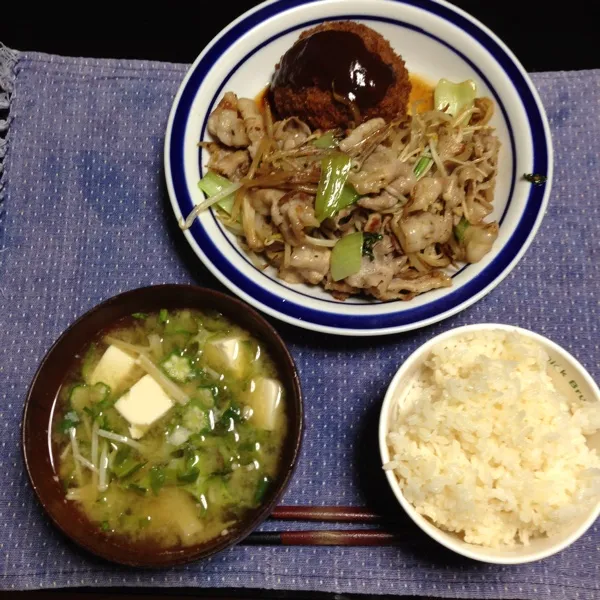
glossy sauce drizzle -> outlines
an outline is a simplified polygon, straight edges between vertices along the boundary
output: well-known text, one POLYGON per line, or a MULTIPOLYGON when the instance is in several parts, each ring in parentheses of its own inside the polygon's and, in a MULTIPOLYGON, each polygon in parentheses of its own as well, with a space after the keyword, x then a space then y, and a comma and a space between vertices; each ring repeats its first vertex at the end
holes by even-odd
POLYGON ((363 111, 375 106, 383 99, 389 87, 395 80, 395 74, 391 66, 382 61, 380 57, 366 48, 360 36, 351 32, 336 30, 326 30, 317 32, 310 36, 297 42, 283 57, 273 79, 273 86, 289 87, 296 89, 315 86, 324 91, 333 92, 356 104, 363 111))

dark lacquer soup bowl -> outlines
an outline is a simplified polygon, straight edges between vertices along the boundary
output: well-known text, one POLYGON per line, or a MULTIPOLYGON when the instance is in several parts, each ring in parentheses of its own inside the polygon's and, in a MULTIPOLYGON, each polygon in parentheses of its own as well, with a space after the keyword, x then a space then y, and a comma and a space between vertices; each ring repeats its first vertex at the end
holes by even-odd
MULTIPOLYGON (((303 429, 303 411, 301 389, 295 365, 282 339, 266 320, 246 304, 222 293, 189 285, 159 285, 129 291, 109 299, 89 311, 72 324, 47 352, 29 388, 24 410, 22 437, 24 460, 31 484, 44 509, 58 528, 69 538, 88 551, 113 562, 140 567, 164 567, 202 559, 240 542, 267 518, 287 487, 298 459, 303 429), (285 425, 278 447, 275 472, 266 478, 260 497, 239 513, 238 521, 224 527, 214 537, 187 544, 156 542, 151 538, 132 535, 87 516, 77 499, 67 498, 68 485, 59 468, 61 459, 55 439, 56 430, 75 435, 78 430, 68 419, 78 420, 77 413, 61 415, 61 423, 56 422, 60 412, 66 413, 61 391, 67 383, 75 361, 80 359, 92 341, 125 320, 157 315, 156 322, 160 321, 161 311, 167 314, 185 314, 195 311, 221 315, 236 328, 247 333, 249 339, 270 358, 271 380, 279 383, 278 398, 284 399, 285 425)), ((81 462, 79 477, 86 464, 100 480, 99 489, 106 490, 102 477, 116 477, 109 472, 110 452, 121 463, 111 467, 118 473, 115 485, 151 495, 165 485, 165 473, 158 466, 151 469, 148 490, 128 479, 127 465, 134 459, 119 457, 118 448, 124 456, 131 449, 118 441, 106 421, 96 422, 99 403, 86 407, 95 437, 90 446, 80 447, 71 439, 72 446, 63 452, 73 454, 73 464, 81 462), (99 438, 99 432, 113 439, 99 438)), ((178 473, 174 485, 190 486, 197 473, 195 455, 185 456, 186 450, 179 450, 180 461, 188 471, 178 473)), ((252 421, 253 411, 243 413, 232 404, 225 415, 235 437, 235 422, 252 421)), ((132 437, 142 437, 136 441, 125 436, 134 449, 145 440, 133 426, 129 429, 132 437)), ((134 400, 133 386, 125 391, 116 404, 134 400)), ((191 432, 177 425, 179 439, 172 443, 180 443, 191 432)), ((209 477, 210 482, 225 480, 234 476, 230 470, 228 475, 209 477)), ((237 468, 252 470, 252 464, 235 464, 237 468)), ((212 416, 208 429, 216 427, 212 416)), ((236 503, 231 493, 226 502, 236 503)), ((167 368, 174 365, 162 362, 167 368)))

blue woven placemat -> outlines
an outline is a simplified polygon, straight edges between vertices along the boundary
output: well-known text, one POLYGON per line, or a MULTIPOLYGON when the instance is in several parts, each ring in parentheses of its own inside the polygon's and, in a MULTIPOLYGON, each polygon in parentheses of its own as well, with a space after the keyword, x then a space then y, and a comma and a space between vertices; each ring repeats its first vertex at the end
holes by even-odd
MULTIPOLYGON (((12 92, 7 154, 3 160, 0 248, 0 588, 9 589, 72 586, 158 586, 247 587, 367 593, 421 594, 473 598, 600 598, 600 533, 595 526, 571 548, 540 563, 510 567, 485 565, 462 559, 438 546, 405 521, 406 543, 396 548, 235 547, 204 562, 170 570, 144 571, 117 567, 98 560, 74 547, 56 532, 42 512, 28 484, 20 452, 20 424, 25 393, 40 360, 53 341, 80 314, 111 295, 143 285, 168 282, 189 282, 218 286, 188 248, 171 215, 164 188, 162 169, 162 146, 168 111, 187 66, 152 62, 78 59, 30 53, 16 54, 0 48, 0 111, 12 92)), ((466 323, 501 322, 528 327, 564 345, 599 379, 600 211, 598 155, 600 151, 600 71, 540 73, 533 76, 550 118, 556 154, 555 182, 549 209, 538 236, 517 268, 495 291, 460 315, 417 332, 381 338, 351 340, 313 334, 277 323, 299 366, 305 397, 307 424, 302 457, 284 502, 303 504, 374 504, 385 500, 385 485, 377 463, 376 422, 383 394, 395 370, 411 351, 438 332, 466 323)), ((0 158, 6 148, 0 133, 0 158)), ((5 110, 0 113, 0 131, 4 126, 5 110)))

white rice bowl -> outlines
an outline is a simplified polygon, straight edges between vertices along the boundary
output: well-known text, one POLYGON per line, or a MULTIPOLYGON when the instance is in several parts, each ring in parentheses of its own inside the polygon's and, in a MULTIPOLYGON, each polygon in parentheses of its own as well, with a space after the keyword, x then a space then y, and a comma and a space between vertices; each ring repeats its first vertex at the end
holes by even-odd
POLYGON ((463 542, 488 548, 505 549, 527 546, 533 540, 557 535, 597 508, 600 498, 600 458, 585 438, 600 429, 600 404, 582 399, 567 390, 550 365, 549 355, 544 346, 515 328, 479 330, 468 326, 459 337, 446 336, 432 347, 405 386, 390 387, 385 431, 380 430, 380 443, 387 446, 385 469, 393 473, 405 500, 423 517, 445 532, 454 532, 463 542))

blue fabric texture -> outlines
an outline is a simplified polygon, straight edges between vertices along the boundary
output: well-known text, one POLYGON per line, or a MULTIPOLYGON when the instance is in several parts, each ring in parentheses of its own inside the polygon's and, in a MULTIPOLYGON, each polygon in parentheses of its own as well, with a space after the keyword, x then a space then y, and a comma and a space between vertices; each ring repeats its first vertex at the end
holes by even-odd
MULTIPOLYGON (((19 54, 13 78, 5 76, 10 56, 4 54, 4 92, 14 83, 3 179, 4 191, 0 261, 0 579, 1 589, 49 588, 67 586, 136 586, 251 587, 356 593, 429 595, 453 598, 589 599, 600 597, 600 535, 597 524, 572 547, 542 562, 520 566, 493 566, 462 559, 430 541, 398 510, 404 544, 390 548, 296 547, 235 547, 203 562, 168 570, 143 571, 110 565, 79 550, 57 532, 42 511, 27 481, 20 449, 21 415, 27 388, 44 353, 67 326, 89 308, 119 292, 150 284, 177 282, 219 287, 188 247, 173 218, 165 192, 162 164, 163 140, 169 109, 187 66, 153 62, 68 58, 30 53, 19 54)), ((537 237, 520 263, 500 286, 475 305, 442 323, 411 333, 371 339, 345 339, 311 333, 276 322, 298 365, 304 390, 307 423, 302 456, 284 500, 285 504, 373 505, 390 498, 377 462, 376 422, 384 392, 399 364, 419 345, 438 333, 461 324, 499 322, 530 328, 564 346, 580 360, 597 381, 600 377, 599 317, 600 269, 600 188, 598 156, 600 152, 600 71, 541 73, 532 75, 550 119, 556 156, 555 182, 549 208, 537 237)), ((262 529, 299 529, 308 525, 268 523, 262 529)))

